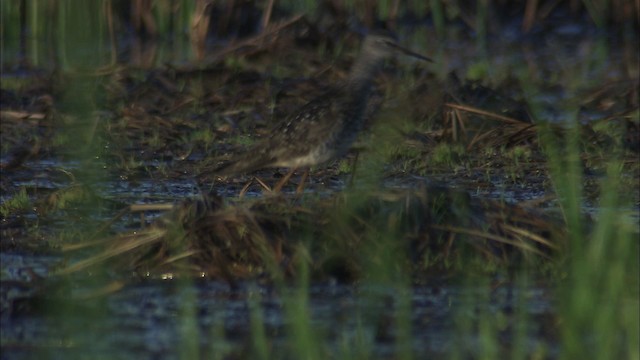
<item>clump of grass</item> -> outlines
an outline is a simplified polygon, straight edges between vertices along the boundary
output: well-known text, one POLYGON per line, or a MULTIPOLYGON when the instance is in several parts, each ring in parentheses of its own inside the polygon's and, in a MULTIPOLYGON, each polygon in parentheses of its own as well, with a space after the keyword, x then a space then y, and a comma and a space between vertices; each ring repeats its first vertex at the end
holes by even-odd
POLYGON ((235 71, 238 72, 243 70, 247 68, 247 64, 246 60, 244 56, 229 56, 225 57, 224 62, 225 68, 227 68, 231 71, 235 71))
POLYGON ((123 160, 120 164, 118 164, 121 169, 126 172, 135 172, 140 169, 144 167, 144 162, 131 155, 127 158, 123 160))
POLYGON ((506 151, 508 156, 513 160, 515 167, 519 166, 521 162, 527 162, 531 158, 532 154, 532 150, 530 146, 516 146, 506 151))
MULTIPOLYGON (((483 269, 487 270, 486 262, 493 264, 492 270, 507 266, 517 259, 531 260, 548 258, 560 246, 555 243, 563 238, 562 231, 549 220, 523 209, 494 202, 474 202, 465 194, 432 187, 424 187, 414 190, 375 191, 327 198, 309 198, 303 206, 295 205, 296 198, 277 197, 267 198, 226 206, 216 195, 184 202, 158 223, 147 229, 120 235, 108 240, 108 248, 93 258, 71 266, 64 272, 71 272, 111 259, 123 265, 117 266, 145 274, 173 272, 177 269, 190 269, 189 273, 233 281, 264 275, 270 278, 297 277, 294 259, 300 256, 299 247, 307 248, 311 276, 316 279, 333 279, 350 282, 368 273, 362 257, 364 244, 373 244, 387 238, 396 238, 393 253, 411 252, 402 263, 412 277, 450 268, 447 264, 461 263, 460 257, 473 252, 484 261, 483 269), (302 242, 306 233, 324 240, 308 246, 302 242), (350 204, 345 211, 341 204, 350 204)), ((375 258, 380 251, 372 251, 371 258, 375 258)))
POLYGON ((62 132, 57 132, 55 136, 53 137, 52 144, 55 147, 64 147, 69 145, 71 140, 68 135, 62 132))
POLYGON ((466 152, 463 146, 460 144, 440 143, 434 147, 431 151, 429 155, 429 164, 432 164, 436 166, 442 166, 453 167, 460 164, 463 159, 464 159, 466 152))
POLYGON ((244 146, 246 147, 250 146, 255 143, 255 139, 249 136, 241 135, 239 135, 229 139, 229 142, 240 146, 244 146))
POLYGON ((338 173, 341 174, 350 174, 353 170, 353 166, 352 162, 346 159, 344 159, 339 161, 338 164, 338 173))
POLYGON ((214 145, 215 138, 213 131, 210 129, 199 130, 195 131, 191 134, 190 139, 187 143, 188 144, 201 143, 203 146, 205 152, 208 153, 210 148, 214 145))
POLYGON ((20 190, 7 199, 3 198, 3 202, 0 206, 0 215, 5 218, 28 210, 32 206, 31 201, 28 195, 25 187, 21 187, 20 190))
POLYGON ((96 195, 86 186, 80 184, 76 184, 56 191, 49 195, 46 200, 46 207, 48 211, 64 210, 80 205, 92 202, 97 199, 96 195))

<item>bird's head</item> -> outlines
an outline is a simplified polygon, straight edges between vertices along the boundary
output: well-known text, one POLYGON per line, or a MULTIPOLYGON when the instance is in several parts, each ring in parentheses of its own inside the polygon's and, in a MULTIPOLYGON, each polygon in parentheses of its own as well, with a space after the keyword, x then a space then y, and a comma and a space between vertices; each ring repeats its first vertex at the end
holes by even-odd
POLYGON ((399 45, 397 39, 393 33, 385 30, 378 30, 367 35, 362 46, 362 54, 373 59, 385 59, 390 57, 399 52, 426 61, 432 62, 432 60, 422 55, 399 45))

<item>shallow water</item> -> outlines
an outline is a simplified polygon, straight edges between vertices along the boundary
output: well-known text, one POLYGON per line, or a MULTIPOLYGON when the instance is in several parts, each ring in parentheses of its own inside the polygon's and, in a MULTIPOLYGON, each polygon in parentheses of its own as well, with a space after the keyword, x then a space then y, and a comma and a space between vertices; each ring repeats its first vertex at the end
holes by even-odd
MULTIPOLYGON (((285 340, 292 328, 286 312, 283 298, 296 295, 293 286, 280 295, 273 288, 246 283, 232 288, 226 284, 217 282, 200 282, 194 287, 179 285, 177 281, 150 281, 128 287, 100 301, 82 300, 65 314, 63 323, 53 315, 2 317, 4 359, 19 359, 35 352, 47 353, 47 358, 83 358, 89 351, 93 356, 113 358, 149 357, 167 359, 180 358, 185 342, 185 325, 195 327, 199 336, 195 341, 202 354, 233 357, 245 354, 250 344, 252 313, 250 301, 259 305, 265 333, 272 353, 282 355, 290 352, 290 345, 285 340), (185 312, 195 315, 195 323, 185 324, 185 312)), ((529 318, 525 348, 528 353, 544 353, 553 357, 558 347, 545 336, 548 320, 554 312, 553 297, 548 289, 537 287, 521 288, 506 286, 491 290, 485 287, 442 285, 412 287, 408 296, 411 306, 412 350, 416 357, 449 355, 457 351, 474 353, 482 341, 474 330, 460 330, 460 324, 477 324, 478 316, 503 317, 505 342, 509 338, 515 322, 519 321, 515 314, 529 318)), ((392 320, 397 314, 398 301, 402 293, 387 287, 374 287, 331 284, 315 284, 309 289, 308 314, 312 331, 320 338, 323 353, 334 356, 353 350, 357 343, 380 358, 394 358, 397 329, 392 320)))

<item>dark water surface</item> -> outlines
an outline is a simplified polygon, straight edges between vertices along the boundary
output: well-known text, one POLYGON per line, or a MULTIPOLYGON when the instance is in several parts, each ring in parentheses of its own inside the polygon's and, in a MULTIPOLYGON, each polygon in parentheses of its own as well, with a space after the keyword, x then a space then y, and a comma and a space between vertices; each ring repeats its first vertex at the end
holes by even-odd
MULTIPOLYGON (((291 352, 292 323, 286 312, 283 298, 295 296, 296 289, 292 286, 281 295, 271 287, 243 283, 233 288, 218 282, 201 282, 193 287, 179 286, 176 281, 144 281, 98 301, 92 300, 77 301, 59 318, 52 314, 39 316, 11 316, 2 318, 3 358, 10 359, 30 358, 35 354, 54 359, 73 359, 90 357, 178 359, 183 355, 185 343, 195 342, 201 354, 208 358, 229 356, 244 358, 250 354, 252 303, 257 304, 271 353, 282 356, 291 352), (196 320, 192 323, 185 319, 184 313, 194 314, 196 320)), ((492 290, 485 287, 447 285, 413 287, 406 295, 385 286, 318 284, 310 287, 308 294, 308 319, 313 336, 320 337, 321 353, 331 357, 368 352, 378 358, 396 358, 398 329, 393 320, 397 317, 399 299, 405 295, 410 301, 411 350, 417 357, 434 356, 449 356, 456 353, 477 353, 483 345, 477 329, 480 318, 500 319, 499 331, 505 344, 510 344, 518 322, 527 319, 525 353, 554 356, 558 349, 548 332, 555 308, 550 291, 544 288, 503 286, 492 290)))

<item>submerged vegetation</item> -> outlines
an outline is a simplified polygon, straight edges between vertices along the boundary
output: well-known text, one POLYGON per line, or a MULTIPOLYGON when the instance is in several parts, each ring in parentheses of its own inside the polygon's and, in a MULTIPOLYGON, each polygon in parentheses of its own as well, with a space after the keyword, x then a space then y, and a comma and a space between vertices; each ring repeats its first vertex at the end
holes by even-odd
POLYGON ((106 356, 159 354, 152 344, 135 344, 130 351, 108 341, 125 326, 110 318, 148 300, 137 291, 158 291, 175 303, 165 315, 175 327, 155 336, 177 338, 169 353, 185 358, 421 358, 425 356, 477 358, 639 358, 639 289, 640 134, 638 41, 637 4, 631 1, 479 2, 457 1, 192 2, 155 1, 29 2, 2 2, 1 205, 2 295, 1 304, 2 348, 16 358, 54 351, 80 356, 89 346, 106 356), (275 124, 327 86, 344 80, 362 35, 353 29, 381 25, 397 30, 403 42, 436 60, 430 65, 401 59, 391 60, 375 83, 374 95, 368 107, 366 130, 347 157, 313 170, 302 194, 294 195, 300 173, 278 194, 270 190, 282 176, 278 169, 222 179, 211 171, 232 155, 268 135, 275 124), (245 324, 237 318, 212 321, 212 309, 239 298, 248 315, 245 324), (61 336, 44 320, 33 341, 16 332, 24 318, 55 320, 63 329, 61 336), (207 302, 206 283, 227 285, 219 301, 207 302), (109 334, 102 345, 84 335, 86 327, 109 334), (540 311, 530 302, 540 297, 552 305, 540 311), (335 311, 322 323, 325 307, 335 311), (345 297, 330 297, 347 288, 345 297), (132 298, 122 306, 118 297, 132 298))

